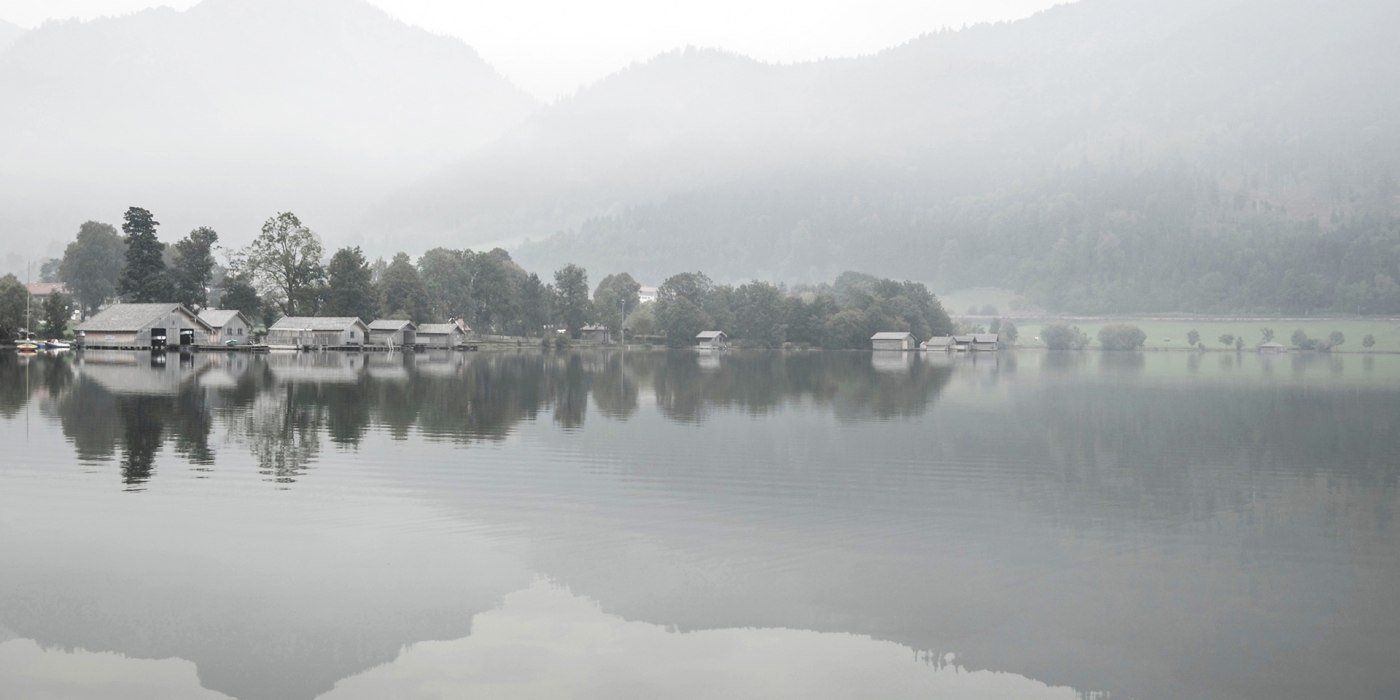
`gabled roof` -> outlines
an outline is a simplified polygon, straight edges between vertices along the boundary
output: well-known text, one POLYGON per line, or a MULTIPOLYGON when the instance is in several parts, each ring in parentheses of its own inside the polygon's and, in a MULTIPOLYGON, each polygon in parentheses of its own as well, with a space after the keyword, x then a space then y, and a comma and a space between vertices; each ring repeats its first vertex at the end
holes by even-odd
POLYGON ((925 343, 925 345, 932 346, 946 346, 952 344, 953 340, 952 336, 936 336, 928 339, 925 343))
POLYGON ((450 335, 453 331, 461 332, 465 332, 461 326, 457 323, 425 323, 417 327, 417 335, 450 335))
POLYGON ((416 330, 416 326, 409 320, 405 319, 378 319, 367 325, 370 330, 387 331, 398 331, 407 328, 416 330))
POLYGON ((966 344, 974 342, 974 336, 970 335, 956 335, 951 337, 955 343, 962 344, 966 344))
POLYGON ((720 337, 728 337, 723 331, 702 331, 696 335, 696 339, 716 339, 720 337))
POLYGON ((905 331, 907 332, 878 332, 871 336, 871 340, 901 340, 913 337, 912 333, 905 331))
POLYGON ((54 292, 64 294, 69 293, 66 285, 62 283, 39 282, 37 283, 27 283, 25 286, 28 292, 32 296, 47 296, 54 292))
POLYGON ((298 331, 342 331, 354 325, 364 326, 363 322, 357 317, 295 317, 285 316, 274 323, 269 330, 298 331))
POLYGON ((207 309, 199 312, 199 318, 214 328, 222 328, 235 318, 241 318, 246 325, 253 326, 252 320, 240 311, 236 310, 212 309, 207 309))
POLYGON ((212 327, 183 305, 172 303, 158 303, 130 304, 118 303, 111 306, 76 327, 76 330, 86 332, 113 332, 136 331, 149 325, 156 319, 173 311, 181 313, 207 331, 212 331, 212 327))
POLYGON ((1000 335, 993 333, 989 333, 987 334, 973 334, 972 337, 974 343, 997 343, 1000 335))

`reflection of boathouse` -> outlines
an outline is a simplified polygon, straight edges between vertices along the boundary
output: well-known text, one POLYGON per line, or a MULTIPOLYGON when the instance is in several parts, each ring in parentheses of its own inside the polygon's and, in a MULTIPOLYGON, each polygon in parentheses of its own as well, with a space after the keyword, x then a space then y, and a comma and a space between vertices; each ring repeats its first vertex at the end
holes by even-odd
POLYGON ((198 372, 184 367, 177 361, 165 361, 166 355, 153 355, 148 352, 129 352, 125 353, 105 353, 85 354, 77 365, 79 375, 84 380, 93 382, 115 395, 170 396, 178 395, 183 387, 198 376, 198 372))
POLYGON ((913 365, 917 360, 917 356, 912 353, 872 353, 871 358, 871 365, 875 371, 883 373, 908 373, 913 365))

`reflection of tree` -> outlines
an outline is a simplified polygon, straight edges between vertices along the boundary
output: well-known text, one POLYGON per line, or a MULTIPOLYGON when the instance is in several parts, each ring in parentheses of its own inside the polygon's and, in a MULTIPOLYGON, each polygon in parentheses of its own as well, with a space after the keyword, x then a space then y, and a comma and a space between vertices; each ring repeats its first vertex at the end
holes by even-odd
POLYGON ((167 398, 158 396, 138 396, 118 397, 116 404, 116 411, 122 422, 122 447, 121 464, 122 481, 129 486, 144 484, 152 476, 155 456, 163 444, 162 434, 170 412, 170 403, 167 398))
POLYGON ((625 419, 634 414, 638 407, 638 388, 635 374, 624 367, 624 358, 622 353, 611 353, 595 361, 596 369, 592 370, 595 375, 591 385, 594 400, 601 414, 610 418, 625 419))
POLYGON ((319 453, 322 412, 319 404, 297 400, 297 395, 304 390, 296 386, 285 386, 280 389, 265 392, 240 416, 240 420, 231 428, 237 438, 247 445, 257 464, 260 473, 279 484, 293 483, 304 474, 319 453))
POLYGON ((111 459, 115 453, 121 430, 121 419, 115 396, 93 381, 81 379, 54 401, 54 408, 65 435, 72 444, 80 461, 97 462, 111 459))
POLYGON ((30 394, 37 385, 32 367, 38 359, 21 357, 11 352, 0 353, 0 417, 9 418, 19 413, 28 401, 30 394))
POLYGON ((554 420, 566 428, 577 428, 583 424, 588 402, 588 396, 591 384, 591 373, 585 372, 582 357, 577 353, 570 353, 561 360, 555 360, 552 374, 556 380, 554 384, 554 420), (564 365, 562 372, 557 371, 560 364, 564 365))
POLYGON ((675 420, 701 422, 710 407, 735 407, 756 414, 770 411, 784 403, 805 398, 823 405, 832 405, 840 419, 883 418, 921 415, 951 376, 952 366, 936 366, 911 357, 895 371, 877 371, 867 353, 822 353, 742 352, 702 358, 691 352, 669 352, 653 369, 653 385, 661 412, 675 420), (706 368, 700 365, 701 358, 710 362, 706 368))

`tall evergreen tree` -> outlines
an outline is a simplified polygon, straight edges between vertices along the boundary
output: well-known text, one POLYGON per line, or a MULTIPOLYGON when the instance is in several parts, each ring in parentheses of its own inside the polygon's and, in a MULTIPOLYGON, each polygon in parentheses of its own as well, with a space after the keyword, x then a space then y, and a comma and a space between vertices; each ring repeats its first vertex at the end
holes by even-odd
POLYGON ((418 271, 407 254, 401 252, 396 255, 386 267, 380 279, 381 309, 385 317, 405 318, 417 322, 423 322, 427 314, 427 295, 418 271))
POLYGON ((359 247, 347 247, 339 250, 333 255, 327 267, 328 287, 323 312, 330 316, 350 316, 357 317, 367 322, 372 321, 377 314, 378 304, 378 290, 373 278, 373 272, 367 259, 359 247))
POLYGON ((126 249, 125 264, 118 286, 118 293, 126 302, 145 303, 171 301, 173 291, 164 258, 165 244, 159 241, 156 234, 156 228, 159 224, 148 210, 138 207, 130 207, 125 214, 122 229, 125 234, 126 249))
POLYGON ((578 338, 580 329, 590 320, 593 314, 593 309, 589 294, 586 269, 570 264, 555 272, 555 285, 559 316, 571 338, 578 338))
POLYGON ((212 278, 215 261, 212 252, 218 241, 218 234, 208 227, 201 227, 194 230, 185 238, 175 243, 170 273, 175 299, 186 306, 203 308, 207 306, 208 287, 212 278))
POLYGON ((66 335, 68 323, 71 319, 73 307, 72 299, 67 295, 55 290, 45 299, 42 309, 42 333, 47 338, 62 338, 66 335))
POLYGON ((534 336, 542 333, 544 328, 549 322, 553 314, 551 300, 552 292, 535 273, 530 273, 523 281, 521 287, 520 332, 527 336, 534 336))
POLYGON ((225 278, 224 293, 218 304, 219 308, 237 310, 242 312, 255 321, 265 321, 264 305, 256 289, 246 275, 232 274, 225 278))

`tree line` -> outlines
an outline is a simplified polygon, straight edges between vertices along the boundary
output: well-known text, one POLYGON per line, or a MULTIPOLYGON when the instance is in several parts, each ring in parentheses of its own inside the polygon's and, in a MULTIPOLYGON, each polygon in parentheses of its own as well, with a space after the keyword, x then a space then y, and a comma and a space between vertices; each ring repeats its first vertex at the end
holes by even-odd
POLYGON ((736 286, 717 284, 701 271, 671 275, 659 288, 655 304, 641 305, 640 284, 627 272, 607 274, 591 289, 587 269, 567 263, 546 279, 519 266, 505 250, 429 249, 415 260, 405 252, 372 262, 358 246, 343 247, 327 256, 321 238, 292 212, 281 212, 266 220, 256 238, 245 248, 225 251, 226 265, 217 262, 218 233, 202 226, 170 246, 157 239, 158 222, 147 209, 132 207, 125 213, 121 230, 103 222, 85 222, 61 259, 44 264, 43 276, 66 284, 84 318, 114 300, 131 303, 176 302, 195 308, 234 308, 267 326, 282 316, 352 316, 364 319, 404 318, 419 322, 462 319, 478 333, 538 337, 560 330, 577 339, 586 325, 600 324, 614 333, 659 338, 674 346, 689 345, 701 330, 720 330, 747 347, 780 347, 789 342, 827 348, 866 348, 873 332, 906 329, 921 338, 952 333, 953 324, 937 298, 922 284, 846 271, 831 282, 792 289, 758 280, 736 286))

